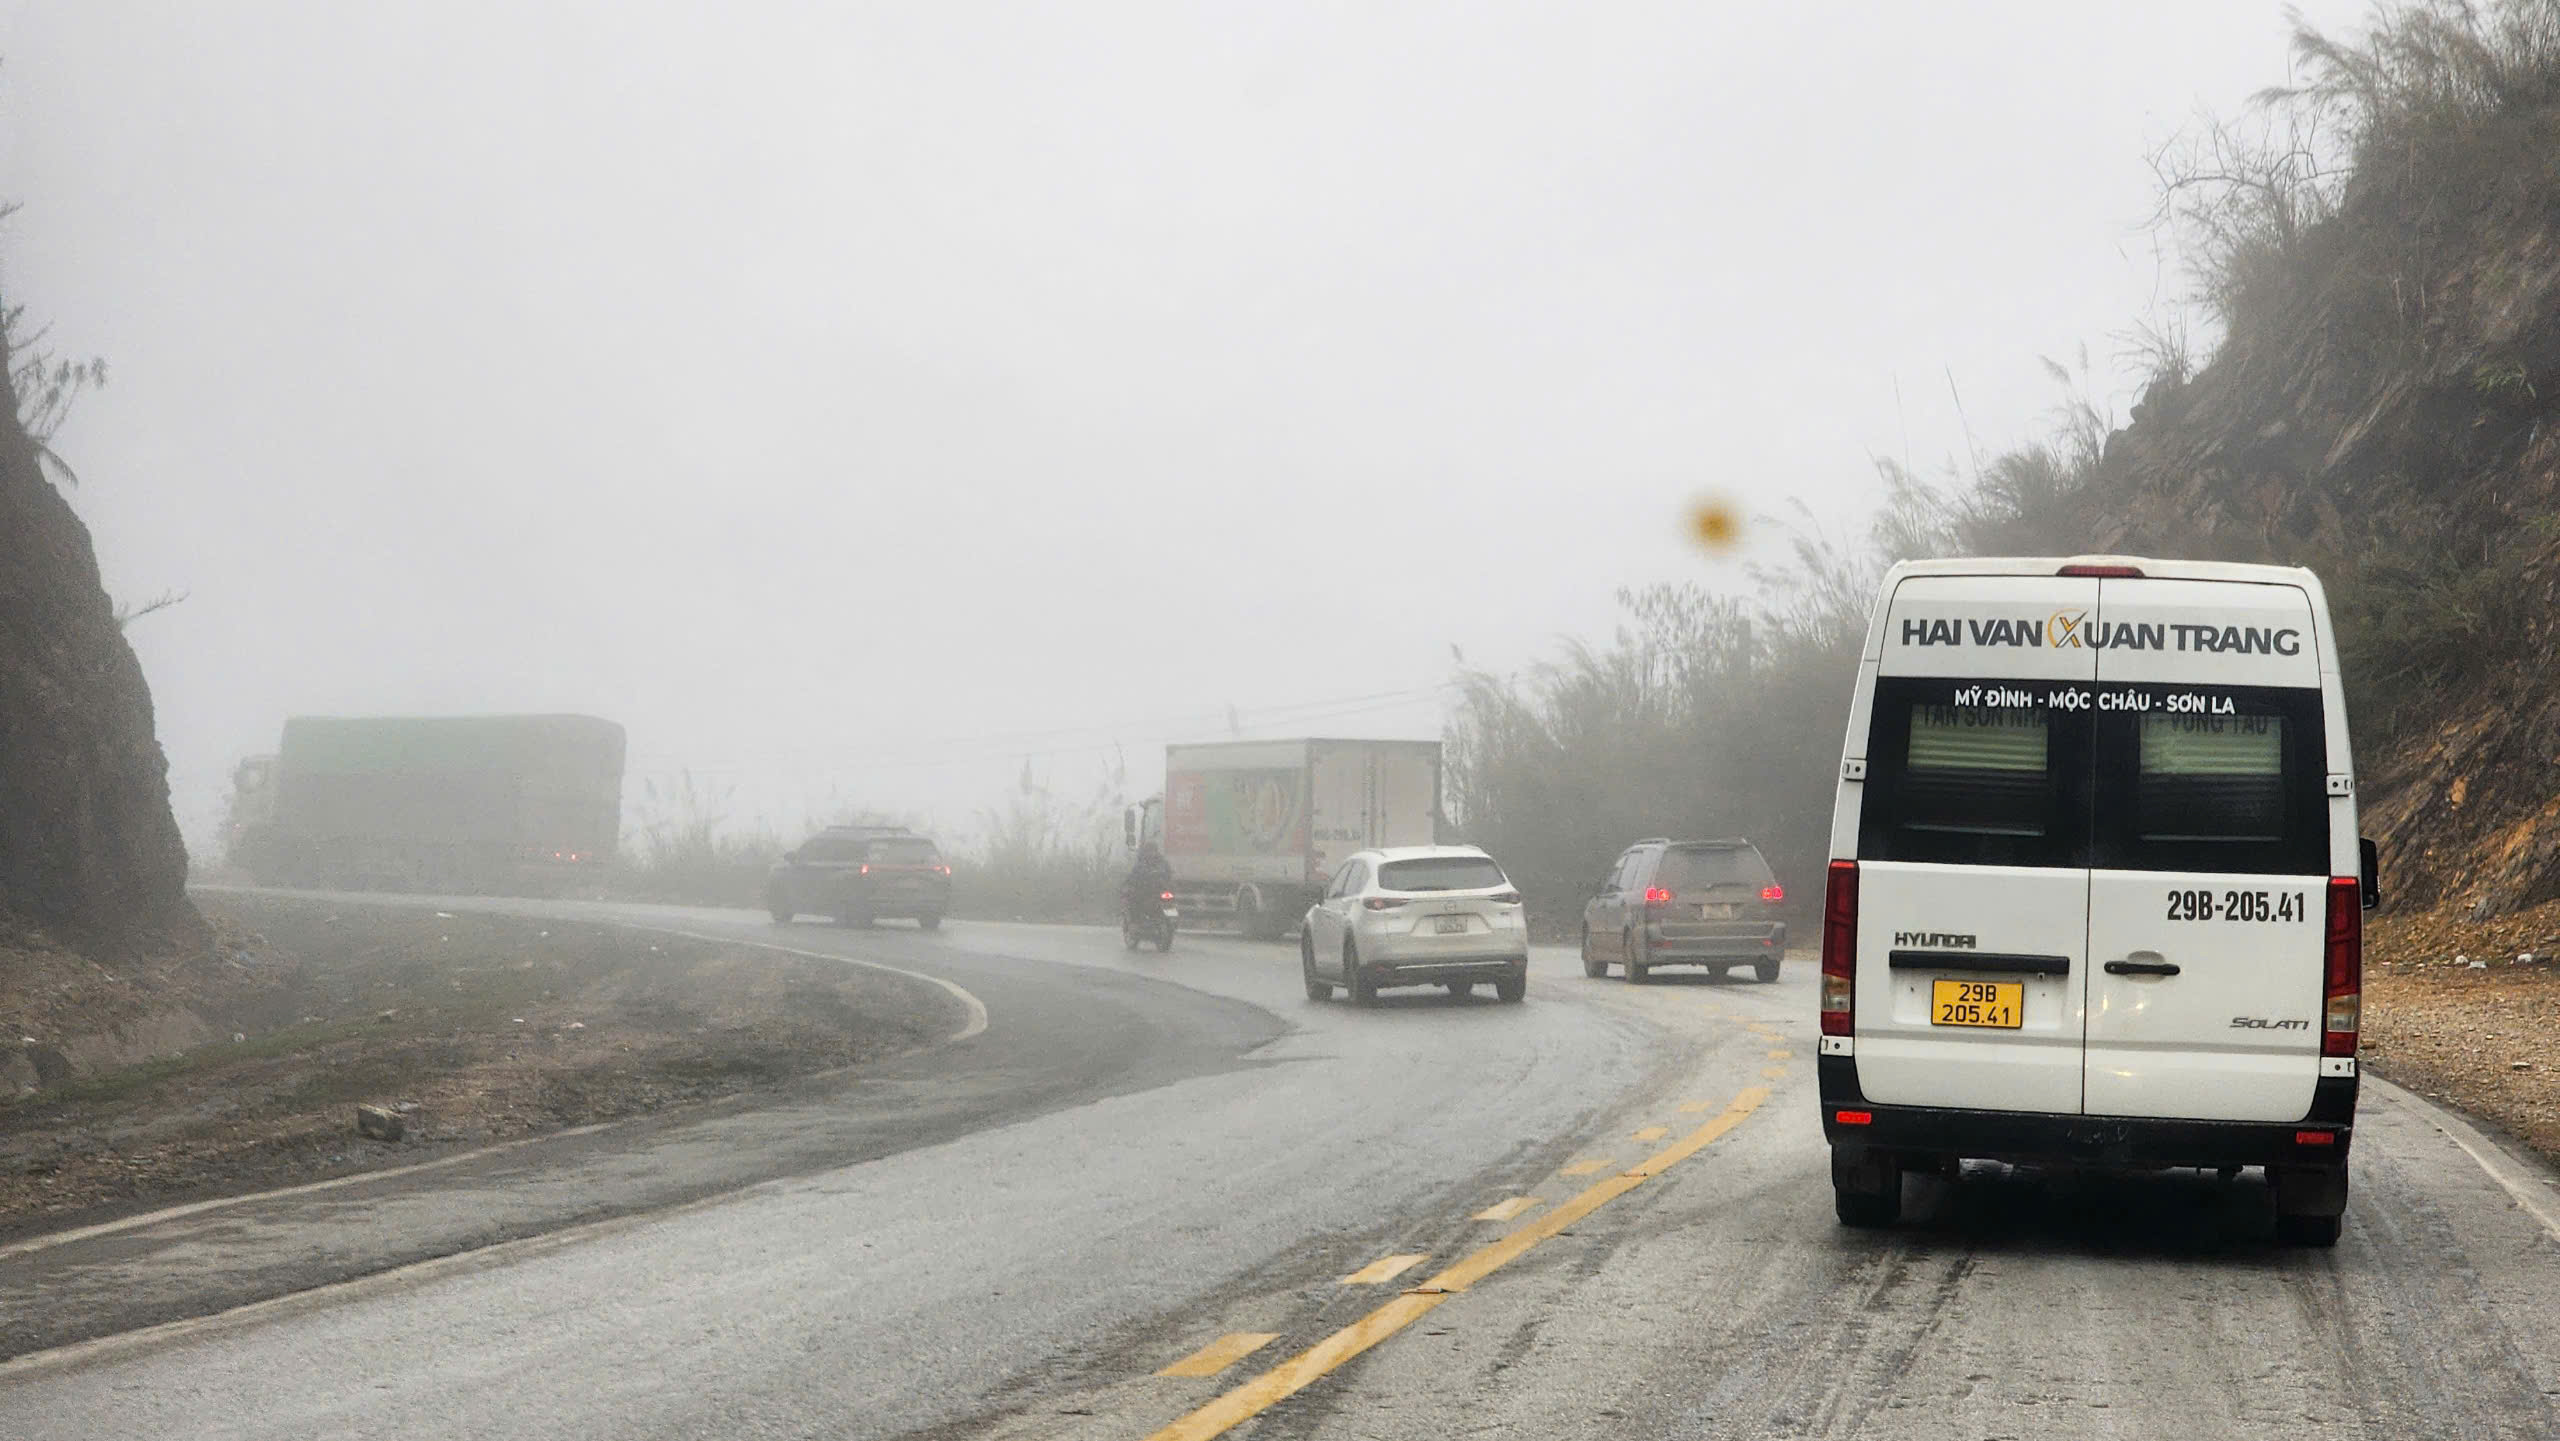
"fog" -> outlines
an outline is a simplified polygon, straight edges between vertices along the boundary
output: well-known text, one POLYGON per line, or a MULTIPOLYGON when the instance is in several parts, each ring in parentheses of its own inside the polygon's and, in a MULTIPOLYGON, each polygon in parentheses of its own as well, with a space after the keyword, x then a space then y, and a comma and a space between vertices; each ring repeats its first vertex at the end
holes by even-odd
MULTIPOLYGON (((2205 108, 2229 112, 2285 65, 2286 18, 2273 0, 1865 7, 1186 6, 58 3, 9 8, 0 40, 8 288, 65 353, 104 355, 113 376, 56 438, 119 599, 183 590, 183 603, 134 624, 188 834, 209 834, 231 767, 297 713, 585 710, 629 726, 634 789, 692 771, 746 824, 858 804, 926 814, 955 835, 1025 772, 1080 793, 1119 755, 1142 790, 1164 739, 1315 732, 1435 736, 1453 657, 1504 670, 1614 624, 1616 588, 1672 579, 1728 585, 1784 547, 1767 526, 1715 561, 1683 542, 1682 507, 1708 493, 1772 514, 1793 498, 1846 534, 1877 500, 1876 456, 1932 471, 2033 434, 2059 396, 2038 357, 2091 353, 2102 403, 2127 404, 2118 336, 2136 321, 2176 322, 2184 280, 2147 232, 2146 151, 2205 108)), ((2314 24, 2351 26, 2363 4, 2305 4, 2314 24)))

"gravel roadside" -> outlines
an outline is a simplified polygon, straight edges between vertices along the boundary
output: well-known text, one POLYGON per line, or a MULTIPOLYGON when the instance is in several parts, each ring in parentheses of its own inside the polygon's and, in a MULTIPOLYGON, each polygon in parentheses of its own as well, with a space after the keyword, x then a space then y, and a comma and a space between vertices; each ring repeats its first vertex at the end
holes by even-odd
POLYGON ((2404 1086, 2469 1113, 2555 1161, 2560 1161, 2560 943, 2560 901, 2492 920, 2475 922, 2452 908, 2424 915, 2377 917, 2369 924, 2362 1047, 2369 1066, 2404 1086))

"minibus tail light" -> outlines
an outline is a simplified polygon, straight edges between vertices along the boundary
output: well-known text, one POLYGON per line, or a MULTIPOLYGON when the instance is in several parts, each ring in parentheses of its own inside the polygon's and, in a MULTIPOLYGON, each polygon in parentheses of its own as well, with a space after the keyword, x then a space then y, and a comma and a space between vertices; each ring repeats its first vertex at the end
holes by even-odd
POLYGON ((1821 958, 1822 984, 1820 1006, 1821 1034, 1828 1036, 1847 1036, 1853 1033, 1854 981, 1858 911, 1858 869, 1854 860, 1833 860, 1826 878, 1821 958))
POLYGON ((2332 1057, 2355 1056, 2359 1039, 2362 937, 2361 877, 2332 877, 2328 890, 2324 959, 2324 1013, 2322 1055, 2332 1057))

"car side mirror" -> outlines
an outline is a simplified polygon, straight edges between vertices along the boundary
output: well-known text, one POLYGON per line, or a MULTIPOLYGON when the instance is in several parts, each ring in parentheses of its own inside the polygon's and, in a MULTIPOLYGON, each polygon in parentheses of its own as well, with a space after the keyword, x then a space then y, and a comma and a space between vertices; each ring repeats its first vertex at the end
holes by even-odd
POLYGON ((2361 870, 2361 901, 2364 909, 2371 910, 2378 907, 2381 897, 2377 843, 2370 837, 2359 838, 2359 847, 2361 870))

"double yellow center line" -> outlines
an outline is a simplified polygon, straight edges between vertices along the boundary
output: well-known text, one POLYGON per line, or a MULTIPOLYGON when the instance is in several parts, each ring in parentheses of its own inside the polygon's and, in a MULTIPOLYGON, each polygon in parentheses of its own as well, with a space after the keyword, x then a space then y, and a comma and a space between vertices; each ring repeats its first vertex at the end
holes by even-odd
POLYGON ((1293 1357, 1216 1398, 1152 1434, 1148 1441, 1207 1441, 1257 1415, 1393 1335, 1443 1303, 1608 1203, 1708 1146, 1736 1127, 1771 1095, 1767 1086, 1745 1088, 1720 1115, 1632 1168, 1600 1180, 1547 1213, 1473 1253, 1293 1357))

